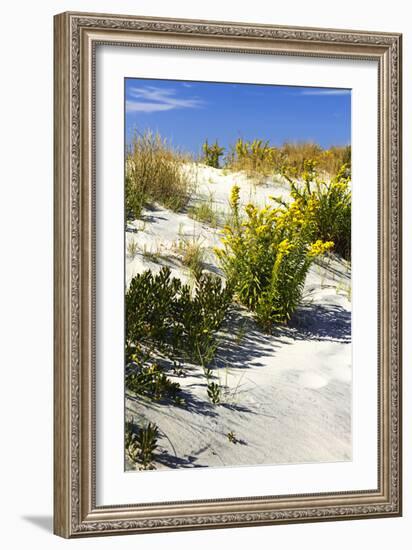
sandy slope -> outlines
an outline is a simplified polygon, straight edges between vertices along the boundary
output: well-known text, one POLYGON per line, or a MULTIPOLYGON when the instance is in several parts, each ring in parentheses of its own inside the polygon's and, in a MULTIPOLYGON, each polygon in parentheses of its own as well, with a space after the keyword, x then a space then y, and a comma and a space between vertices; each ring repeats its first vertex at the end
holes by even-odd
MULTIPOLYGON (((181 384, 187 405, 182 408, 126 396, 126 415, 137 422, 149 420, 158 424, 161 432, 155 467, 162 468, 338 461, 351 460, 351 333, 349 292, 350 273, 345 262, 334 259, 325 264, 313 266, 307 279, 303 304, 289 327, 278 329, 272 336, 262 333, 248 313, 240 308, 233 308, 228 321, 221 334, 221 343, 215 362, 216 372, 224 389, 222 402, 218 405, 210 404, 206 392, 206 380, 200 367, 188 366, 189 375, 175 379, 181 384), (226 435, 233 431, 237 442, 230 442, 226 435)), ((190 275, 182 268, 177 244, 180 239, 199 239, 208 250, 207 269, 219 273, 211 247, 219 245, 219 230, 191 220, 185 213, 176 214, 159 207, 144 212, 143 220, 130 223, 126 235, 127 243, 134 240, 139 248, 137 254, 126 258, 127 283, 134 274, 148 268, 158 270, 163 265, 170 265, 174 276, 187 280, 190 275), (147 251, 157 252, 157 257, 148 256, 147 251)), ((255 187, 242 175, 225 174, 212 168, 198 167, 195 202, 213 193, 213 201, 222 214, 228 209, 228 196, 234 181, 240 185, 242 201, 264 204, 270 195, 287 195, 287 190, 280 180, 255 187)))

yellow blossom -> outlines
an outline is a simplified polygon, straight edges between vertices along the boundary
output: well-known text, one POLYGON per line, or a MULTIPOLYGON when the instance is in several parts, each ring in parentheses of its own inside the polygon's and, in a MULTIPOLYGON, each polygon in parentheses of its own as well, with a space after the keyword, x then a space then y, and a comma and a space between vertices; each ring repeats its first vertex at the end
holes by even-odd
POLYGON ((279 243, 278 248, 278 254, 281 254, 282 256, 289 253, 290 251, 293 247, 292 243, 290 243, 288 239, 285 239, 279 243))
POLYGON ((235 209, 238 208, 240 196, 240 188, 238 185, 234 185, 231 190, 230 199, 230 203, 231 207, 235 209))
POLYGON ((316 242, 312 243, 309 249, 308 254, 309 257, 314 257, 319 256, 323 254, 329 250, 335 245, 332 241, 328 241, 324 242, 321 240, 317 240, 316 242))

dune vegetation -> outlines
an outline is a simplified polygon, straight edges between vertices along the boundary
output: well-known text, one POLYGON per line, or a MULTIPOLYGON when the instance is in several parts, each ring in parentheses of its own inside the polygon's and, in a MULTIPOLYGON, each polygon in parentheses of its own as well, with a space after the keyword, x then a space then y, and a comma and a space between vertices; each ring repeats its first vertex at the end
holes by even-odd
POLYGON ((186 206, 190 198, 192 186, 190 175, 181 168, 188 163, 189 157, 176 150, 172 149, 160 135, 149 132, 142 134, 136 133, 127 152, 125 187, 126 216, 134 218, 139 218, 144 205, 153 202, 157 202, 173 211, 177 211, 186 206))
MULTIPOLYGON (((127 251, 130 272, 125 293, 126 334, 125 339, 125 389, 133 406, 126 419, 125 452, 127 467, 148 470, 164 466, 176 467, 192 460, 178 455, 171 458, 160 441, 169 441, 173 448, 173 435, 157 424, 150 412, 149 402, 168 410, 181 409, 184 416, 194 410, 194 397, 185 381, 196 377, 196 412, 208 409, 208 415, 225 413, 210 412, 224 404, 232 416, 237 413, 232 401, 239 393, 240 381, 235 386, 224 381, 223 357, 228 353, 228 341, 235 357, 247 337, 254 331, 259 342, 271 337, 280 330, 291 330, 305 322, 303 298, 308 285, 308 277, 323 265, 334 262, 350 270, 351 244, 351 168, 350 147, 335 147, 325 150, 313 143, 286 143, 278 148, 260 139, 249 141, 239 139, 226 150, 216 142, 205 141, 199 158, 195 159, 171 147, 160 135, 147 132, 135 135, 126 153, 125 195, 127 251), (177 238, 167 248, 166 239, 154 241, 157 228, 166 219, 171 221, 164 231, 168 238, 179 224, 177 238), (207 178, 207 194, 199 180, 207 178), (152 215, 160 207, 162 216, 152 215), (195 232, 204 234, 204 242, 195 232)), ((221 446, 233 447, 249 443, 230 426, 222 430, 221 446)), ((246 353, 239 361, 248 362, 246 353)))

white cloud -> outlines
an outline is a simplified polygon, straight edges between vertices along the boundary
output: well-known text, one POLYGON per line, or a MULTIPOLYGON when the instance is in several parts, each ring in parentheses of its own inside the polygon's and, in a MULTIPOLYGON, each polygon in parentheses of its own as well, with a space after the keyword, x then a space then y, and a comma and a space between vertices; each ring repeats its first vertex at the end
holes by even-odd
POLYGON ((129 98, 126 103, 126 108, 127 112, 143 112, 148 113, 160 111, 166 111, 181 108, 199 108, 204 105, 203 101, 197 98, 180 98, 176 96, 176 90, 172 88, 161 88, 153 86, 146 86, 148 87, 133 88, 128 91, 129 98))
POLYGON ((324 88, 322 89, 309 89, 301 90, 299 94, 300 95, 312 95, 316 96, 325 95, 350 95, 351 91, 352 90, 346 89, 334 89, 324 88))
POLYGON ((176 108, 176 107, 170 104, 153 103, 128 100, 126 103, 126 112, 144 112, 149 113, 159 111, 165 111, 170 110, 176 108))

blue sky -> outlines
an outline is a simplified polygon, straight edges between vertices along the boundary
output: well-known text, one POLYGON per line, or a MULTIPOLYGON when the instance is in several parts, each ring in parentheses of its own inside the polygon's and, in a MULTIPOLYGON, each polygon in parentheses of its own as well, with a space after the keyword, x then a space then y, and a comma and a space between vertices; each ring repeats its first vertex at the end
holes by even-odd
POLYGON ((126 137, 127 143, 136 128, 141 133, 148 129, 158 132, 174 146, 195 154, 200 153, 202 143, 207 139, 212 142, 218 139, 219 144, 226 147, 240 137, 247 140, 260 139, 269 140, 272 145, 281 145, 286 141, 313 141, 325 148, 335 145, 350 145, 351 119, 351 92, 345 89, 298 87, 248 84, 236 84, 127 78, 125 84, 126 137))

